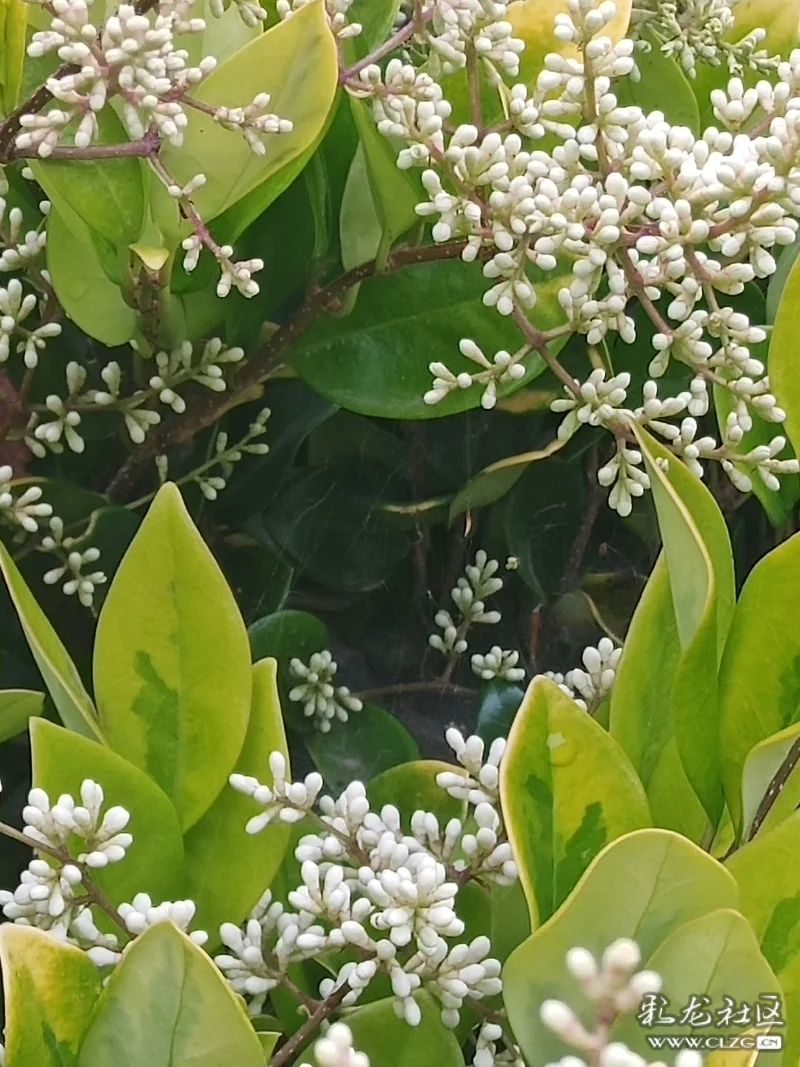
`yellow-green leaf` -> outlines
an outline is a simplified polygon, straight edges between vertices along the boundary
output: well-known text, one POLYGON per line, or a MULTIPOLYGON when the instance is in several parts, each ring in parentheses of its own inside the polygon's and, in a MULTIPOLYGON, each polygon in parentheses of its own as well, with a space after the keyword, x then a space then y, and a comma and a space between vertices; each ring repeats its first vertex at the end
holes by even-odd
POLYGON ((378 1065, 391 1063, 391 1067, 463 1067, 464 1061, 459 1045, 454 1034, 442 1025, 439 1006, 427 992, 421 992, 415 998, 420 1007, 422 1017, 418 1026, 412 1027, 396 1016, 391 998, 357 1008, 346 1018, 352 1033, 354 1047, 368 1056, 371 1064, 378 1065))
POLYGON ((33 691, 17 689, 0 691, 0 743, 17 735, 26 729, 28 722, 31 718, 41 716, 45 694, 33 691))
MULTIPOLYGON (((746 840, 749 836, 754 819, 772 781, 784 763, 800 733, 800 721, 756 744, 747 755, 742 775, 742 828, 741 839, 746 840)), ((800 806, 800 769, 796 764, 786 779, 778 795, 773 798, 759 831, 760 833, 784 820, 800 806)))
POLYGON ((123 861, 109 865, 95 874, 97 880, 115 904, 131 901, 136 892, 147 892, 156 900, 175 899, 183 890, 183 843, 176 812, 164 792, 141 770, 110 749, 43 719, 33 719, 30 726, 33 783, 45 790, 53 800, 65 792, 79 798, 81 783, 86 779, 96 780, 103 787, 107 806, 122 805, 132 814, 128 828, 134 839, 123 861))
POLYGON ((785 428, 796 454, 800 454, 800 355, 797 341, 800 324, 800 256, 793 263, 782 291, 770 337, 768 362, 770 386, 779 404, 786 412, 785 428))
POLYGON ((46 616, 30 591, 5 546, 0 543, 0 568, 29 646, 46 686, 62 720, 68 728, 97 740, 103 740, 94 706, 68 653, 46 616))
POLYGON ((791 726, 800 720, 800 678, 796 669, 800 652, 800 612, 796 592, 800 576, 800 535, 796 534, 760 560, 750 573, 742 590, 732 622, 719 676, 721 748, 726 799, 737 830, 741 830, 743 822, 741 791, 745 760, 757 744, 791 726))
POLYGON ((650 817, 644 790, 626 756, 606 731, 550 680, 539 675, 531 684, 515 718, 501 768, 501 794, 507 832, 514 850, 533 925, 544 921, 556 911, 596 855, 614 838, 650 824, 650 817))
POLYGON ((735 908, 738 896, 735 880, 716 860, 678 834, 658 829, 646 829, 626 835, 610 844, 594 861, 560 910, 509 956, 504 971, 504 998, 509 1020, 529 1067, 541 1067, 561 1058, 567 1051, 563 1043, 542 1024, 538 1011, 543 1000, 553 997, 567 1002, 589 1021, 592 1008, 579 992, 564 963, 567 951, 581 945, 599 956, 618 937, 634 938, 647 961, 666 937, 684 923, 720 908, 735 908))
POLYGON ((120 565, 104 603, 97 630, 94 658, 95 690, 103 732, 112 748, 152 776, 175 804, 184 832, 197 822, 222 790, 240 754, 248 724, 251 695, 250 655, 247 634, 232 593, 205 542, 193 524, 176 486, 169 482, 160 489, 120 565))
POLYGON ((222 64, 192 93, 199 101, 216 106, 236 107, 265 91, 270 94, 269 111, 294 123, 291 133, 265 135, 266 154, 256 155, 241 135, 224 129, 208 114, 189 108, 189 123, 180 149, 166 144, 161 154, 166 168, 182 185, 198 173, 206 174, 206 184, 193 195, 196 208, 207 223, 305 152, 323 129, 337 89, 338 68, 336 47, 321 0, 313 0, 291 17, 256 37, 222 64))
POLYGON ((28 4, 23 0, 0 0, 0 113, 7 116, 17 107, 25 57, 28 4))
MULTIPOLYGON (((246 834, 246 822, 261 809, 252 799, 226 786, 203 817, 190 829, 185 838, 187 876, 187 893, 197 906, 197 926, 210 932, 214 941, 221 922, 240 923, 270 884, 283 859, 289 839, 289 825, 275 821, 258 835, 246 834), (218 861, 223 854, 226 858, 224 864, 218 861)), ((277 663, 274 659, 264 659, 253 666, 253 690, 249 724, 243 747, 234 769, 236 773, 254 776, 265 785, 271 785, 273 779, 269 764, 270 752, 280 751, 289 759, 276 681, 277 663)))
POLYGON ((708 665, 719 661, 730 624, 735 596, 732 554, 724 518, 709 491, 687 467, 645 431, 633 424, 650 478, 667 564, 681 654, 672 686, 673 723, 678 750, 687 776, 714 825, 722 812, 721 770, 719 766, 717 673, 708 665))
POLYGON ((235 995, 208 955, 171 924, 164 922, 149 928, 130 945, 108 982, 80 1051, 77 1067, 229 1067, 265 1067, 261 1044, 247 1016, 243 1001, 235 995))
POLYGON ((0 949, 5 1007, 5 1063, 10 1067, 61 1067, 77 1063, 78 1052, 101 988, 99 973, 84 951, 55 938, 52 934, 35 928, 7 923, 0 927, 0 949))

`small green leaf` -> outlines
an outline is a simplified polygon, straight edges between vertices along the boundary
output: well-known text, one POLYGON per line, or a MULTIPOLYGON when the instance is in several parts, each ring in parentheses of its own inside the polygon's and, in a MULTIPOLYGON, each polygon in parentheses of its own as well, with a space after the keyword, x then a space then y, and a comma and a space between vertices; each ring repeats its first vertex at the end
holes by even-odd
POLYGON ((27 728, 28 721, 32 718, 41 716, 44 702, 44 694, 27 690, 18 689, 0 691, 0 743, 16 736, 27 728))
POLYGON ((373 200, 365 163, 363 146, 359 145, 349 170, 341 205, 339 224, 342 266, 347 271, 375 259, 381 244, 382 227, 373 200))
POLYGON ((312 654, 330 648, 330 636, 327 628, 323 622, 310 613, 294 610, 283 610, 263 617, 251 625, 248 631, 252 660, 257 661, 268 657, 276 659, 278 666, 277 676, 280 701, 287 715, 299 709, 289 701, 289 692, 297 683, 290 670, 290 660, 296 658, 307 664, 312 654))
POLYGON ((67 651, 25 583, 7 549, 0 543, 0 568, 29 646, 46 686, 62 720, 68 728, 99 741, 103 739, 94 706, 67 651))
POLYGON ((553 455, 568 442, 556 439, 541 449, 525 452, 505 458, 489 465, 468 481, 456 496, 451 505, 449 515, 450 521, 467 510, 486 506, 502 498, 513 487, 532 464, 553 455))
POLYGON ((208 955, 173 925, 165 922, 151 927, 130 944, 104 990, 80 1052, 78 1067, 155 1067, 218 1067, 227 1063, 239 1067, 264 1067, 264 1058, 260 1042, 248 1019, 242 1000, 235 995, 208 955))
POLYGON ((207 105, 234 107, 262 92, 270 93, 269 111, 294 123, 291 133, 266 135, 264 139, 266 154, 256 155, 242 136, 222 128, 209 114, 189 109, 189 123, 180 149, 166 144, 161 152, 166 169, 183 185, 198 173, 206 174, 206 184, 193 195, 195 206, 206 222, 212 220, 302 155, 322 132, 338 86, 338 68, 336 47, 322 2, 306 5, 289 19, 280 22, 237 51, 202 82, 193 95, 207 105))
POLYGON ((397 807, 405 825, 409 826, 411 817, 416 810, 431 811, 436 815, 442 827, 452 818, 462 818, 465 810, 465 803, 452 797, 436 783, 438 773, 447 772, 464 774, 463 768, 437 760, 417 760, 392 767, 371 780, 366 787, 372 810, 379 811, 387 803, 397 807))
POLYGON ((533 924, 544 922, 557 910, 596 855, 614 838, 648 825, 650 818, 644 790, 626 756, 604 729, 550 680, 541 675, 533 681, 515 719, 501 767, 501 796, 509 840, 512 844, 533 924))
MULTIPOLYGON (((71 227, 70 210, 84 222, 90 230, 116 246, 124 248, 137 241, 144 226, 146 209, 142 163, 138 157, 129 156, 102 160, 34 160, 30 164, 38 181, 56 209, 71 227)), ((125 143, 129 139, 122 123, 112 108, 107 107, 96 113, 99 126, 98 143, 109 145, 125 143)))
POLYGON ((795 591, 800 580, 800 535, 794 535, 759 561, 750 573, 740 595, 729 634, 719 675, 721 752, 725 796, 737 830, 741 830, 743 823, 741 791, 745 761, 754 746, 797 722, 800 717, 800 636, 798 604, 795 591))
POLYGON ((199 820, 220 793, 240 753, 247 728, 251 695, 250 658, 246 630, 226 581, 187 512, 177 487, 169 482, 160 489, 120 565, 104 603, 97 630, 94 658, 95 689, 103 730, 111 747, 150 774, 176 805, 184 832, 199 820))
POLYGON ((538 1010, 545 999, 554 998, 566 1001, 589 1021, 590 1004, 578 994, 573 976, 567 970, 564 957, 571 948, 581 945, 598 956, 618 937, 635 939, 646 962, 671 933, 687 922, 721 908, 735 908, 738 896, 735 880, 716 860, 681 836, 666 830, 646 829, 626 835, 610 844, 594 861, 560 910, 509 956, 504 971, 504 999, 509 1020, 529 1067, 539 1067, 560 1059, 567 1052, 561 1041, 542 1024, 538 1010))
POLYGON ((84 951, 35 928, 5 922, 0 930, 0 949, 5 1007, 5 1062, 11 1067, 66 1067, 77 1063, 77 1055, 101 989, 99 973, 84 951))
POLYGON ((55 207, 50 213, 47 222, 47 266, 56 295, 67 314, 82 331, 111 348, 124 344, 135 335, 137 320, 135 311, 125 301, 119 287, 110 280, 103 266, 87 226, 71 222, 69 227, 55 207))
POLYGON ((414 997, 421 1010, 421 1022, 416 1026, 410 1026, 396 1015, 391 998, 357 1008, 347 1015, 347 1024, 352 1031, 354 1048, 368 1056, 371 1064, 381 1064, 390 1059, 392 1067, 463 1067, 464 1061, 459 1044, 454 1034, 441 1023, 440 1008, 428 993, 423 992, 414 997), (387 1058, 387 1049, 391 1051, 387 1058))
MULTIPOLYGON (((364 415, 403 419, 432 419, 479 407, 483 389, 480 385, 456 390, 435 406, 424 403, 423 396, 431 388, 432 376, 428 366, 432 358, 441 358, 454 373, 475 371, 475 363, 460 354, 458 344, 462 337, 472 337, 490 357, 503 346, 512 351, 520 344, 517 327, 505 318, 487 319, 482 298, 487 286, 480 265, 453 261, 415 265, 392 274, 376 276, 362 283, 359 299, 353 311, 346 316, 319 319, 290 350, 288 359, 300 375, 319 393, 348 410, 364 415)), ((564 316, 556 296, 563 283, 563 275, 555 271, 537 278, 537 305, 531 317, 541 330, 561 325, 564 316)), ((525 378, 499 386, 498 395, 507 396, 540 374, 545 369, 540 357, 528 358, 525 378)), ((559 338, 552 346, 559 351, 565 338, 559 338)))
POLYGON ((44 789, 53 800, 65 792, 80 798, 80 784, 86 779, 97 781, 104 790, 107 806, 122 805, 132 814, 128 828, 134 839, 123 860, 95 872, 94 876, 115 904, 130 902, 137 892, 147 892, 154 900, 175 899, 183 890, 183 843, 175 809, 161 789, 144 773, 115 752, 43 719, 33 719, 30 727, 34 784, 44 789))
POLYGON ((13 112, 18 102, 26 51, 26 33, 28 5, 22 0, 0 0, 0 113, 7 116, 13 112))
POLYGON ((419 759, 420 753, 416 741, 399 720, 378 706, 368 703, 358 712, 351 712, 346 723, 335 722, 330 732, 325 734, 314 730, 305 737, 306 746, 317 768, 323 776, 328 786, 338 795, 352 781, 368 781, 391 767, 419 759))
POLYGON ((518 684, 495 679, 484 686, 479 699, 478 718, 474 732, 483 739, 486 745, 490 745, 498 737, 507 737, 526 693, 518 684))
POLYGON ((735 598, 733 563, 727 529, 721 513, 710 492, 694 474, 645 431, 632 423, 650 478, 668 569, 681 655, 676 669, 672 692, 674 730, 679 754, 688 778, 714 826, 721 815, 723 800, 718 740, 719 718, 716 670, 709 670, 709 662, 719 661, 730 624, 735 598))
MULTIPOLYGON (((197 906, 196 926, 210 932, 214 942, 222 922, 241 922, 269 886, 282 861, 289 839, 289 826, 276 821, 258 835, 246 834, 246 822, 261 809, 249 798, 226 785, 206 814, 189 831, 185 837, 187 893, 197 906)), ((271 785, 273 778, 269 764, 269 755, 274 751, 280 751, 289 759, 276 682, 276 661, 269 659, 253 665, 253 693, 248 730, 241 753, 234 769, 236 773, 254 776, 264 785, 271 785)))
POLYGON ((786 1063, 796 1063, 800 1049, 800 870, 796 862, 800 841, 800 812, 795 812, 769 832, 762 832, 752 841, 737 851, 726 861, 726 865, 736 879, 741 893, 740 909, 751 925, 760 942, 761 950, 780 981, 786 1001, 788 1024, 784 1054, 786 1063))

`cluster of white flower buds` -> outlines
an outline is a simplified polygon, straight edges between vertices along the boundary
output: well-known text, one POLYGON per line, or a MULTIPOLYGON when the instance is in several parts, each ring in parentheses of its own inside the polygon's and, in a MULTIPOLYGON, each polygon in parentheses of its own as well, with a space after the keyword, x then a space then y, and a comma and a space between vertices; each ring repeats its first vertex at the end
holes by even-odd
POLYGON ((307 665, 297 658, 290 659, 290 675, 299 682, 289 691, 289 700, 302 704, 304 716, 312 720, 313 725, 323 733, 329 732, 334 721, 347 722, 350 713, 361 711, 363 702, 345 686, 335 686, 333 682, 339 666, 328 649, 312 654, 307 665))
POLYGON ((602 637, 596 646, 587 646, 582 653, 583 668, 575 668, 563 674, 555 672, 546 672, 546 676, 550 678, 584 710, 596 711, 600 704, 610 696, 614 683, 617 669, 623 649, 607 637, 602 637))
MULTIPOLYGON (((473 624, 497 624, 501 618, 499 610, 487 610, 485 600, 503 589, 503 579, 496 575, 501 566, 497 560, 489 558, 485 550, 478 550, 473 563, 466 566, 464 576, 460 577, 451 592, 451 598, 458 611, 458 617, 455 621, 449 611, 441 610, 436 613, 434 621, 442 632, 429 637, 430 646, 448 658, 454 660, 468 648, 466 636, 473 624)), ((490 670, 496 658, 495 652, 501 653, 498 664, 502 661, 504 667, 513 670, 517 661, 512 653, 494 648, 485 669, 490 670)))
MULTIPOLYGON (((369 1067, 369 1059, 365 1054, 357 1051, 353 1048, 353 1040, 351 1031, 346 1024, 340 1022, 332 1025, 327 1031, 324 1037, 316 1042, 314 1048, 314 1056, 318 1067, 369 1067)), ((300 1067, 311 1067, 307 1063, 300 1067)))
POLYGON ((786 417, 772 395, 763 363, 752 354, 767 334, 744 313, 720 305, 719 296, 739 295, 747 283, 776 271, 775 251, 795 240, 800 212, 800 188, 796 178, 800 121, 800 49, 781 64, 758 51, 759 31, 733 46, 724 39, 733 19, 730 0, 649 0, 635 15, 629 37, 614 43, 606 31, 617 10, 612 0, 570 0, 555 20, 555 35, 575 49, 567 55, 548 53, 533 89, 514 83, 522 42, 513 38, 503 2, 438 0, 412 29, 420 63, 393 58, 384 69, 368 64, 346 83, 351 93, 371 100, 379 132, 404 142, 397 161, 400 168, 420 167, 428 199, 416 210, 431 221, 434 242, 462 239, 464 260, 482 259, 489 284, 483 302, 519 324, 522 343, 516 352, 485 353, 471 338, 460 341, 460 353, 479 369, 455 371, 439 358, 429 366, 434 380, 424 399, 434 405, 456 390, 480 387, 483 407, 494 407, 499 387, 523 380, 531 360, 564 334, 580 332, 593 347, 615 332, 623 343, 634 343, 638 332, 630 309, 637 300, 653 323, 651 376, 662 376, 672 359, 686 365, 687 389, 659 401, 654 382, 647 382, 641 407, 626 406, 631 375, 594 369, 584 382, 565 377, 565 397, 552 405, 566 416, 557 432, 563 441, 585 424, 607 428, 617 437, 617 454, 599 472, 611 506, 625 516, 650 485, 637 450, 629 447, 634 420, 665 438, 668 447, 701 474, 701 460, 716 459, 741 490, 752 488, 752 474, 775 488, 780 474, 800 471, 797 460, 778 458, 786 440, 778 435, 764 451, 737 453, 736 431, 720 445, 711 437, 696 438, 696 419, 708 411, 708 384, 728 390, 735 402, 736 427, 746 433, 755 418, 778 423, 786 417), (709 127, 699 139, 689 128, 670 124, 662 113, 620 104, 613 87, 616 79, 637 75, 634 49, 651 45, 633 38, 644 28, 691 73, 697 60, 772 74, 750 89, 736 76, 711 98, 718 127, 709 127), (508 118, 496 128, 476 120, 448 127, 447 75, 463 67, 479 98, 477 74, 466 62, 474 48, 503 99, 508 118), (542 333, 527 318, 538 300, 531 270, 567 274, 558 295, 565 323, 542 333), (668 420, 687 413, 680 426, 668 420))
POLYGON ((437 780, 441 788, 472 806, 473 822, 453 817, 444 827, 432 812, 416 811, 407 830, 396 807, 389 805, 372 812, 364 785, 353 782, 337 799, 319 795, 322 783, 316 773, 297 783, 286 782, 286 760, 276 752, 269 759, 274 781, 269 787, 242 775, 231 776, 232 787, 254 798, 265 809, 247 823, 248 832, 257 833, 276 818, 292 822, 308 817, 317 821, 318 831, 301 837, 295 852, 302 882, 288 894, 287 908, 266 892, 242 929, 227 923, 220 932, 227 951, 215 959, 235 990, 249 999, 251 1012, 257 1013, 292 963, 350 946, 356 951, 358 962, 347 962, 319 987, 323 998, 344 989, 343 1006, 353 1004, 378 973, 389 977, 397 1015, 416 1026, 421 1018, 414 992, 424 988, 440 1002, 443 1024, 455 1028, 464 1002, 493 996, 500 991, 500 963, 490 956, 491 945, 485 936, 454 945, 447 939, 458 938, 465 931, 457 900, 460 887, 473 878, 508 886, 518 875, 509 844, 505 839, 498 803, 499 765, 506 742, 495 741, 484 764, 484 744, 477 736, 465 739, 453 729, 446 736, 467 773, 443 772, 437 780))
POLYGON ((485 654, 472 654, 471 659, 472 670, 476 675, 484 680, 491 680, 497 678, 510 682, 516 682, 522 680, 525 676, 525 670, 517 665, 519 661, 519 652, 504 650, 495 645, 485 654))
MULTIPOLYGON (((559 1000, 545 1000, 540 1007, 540 1016, 545 1026, 580 1054, 565 1056, 560 1062, 561 1067, 585 1067, 590 1063, 619 1067, 647 1067, 645 1060, 622 1043, 610 1040, 611 1027, 616 1020, 635 1011, 645 995, 659 992, 662 984, 661 977, 653 971, 637 971, 641 958, 640 951, 635 942, 627 938, 620 938, 607 947, 599 962, 591 952, 581 947, 572 948, 566 955, 566 967, 584 995, 591 1003, 594 1010, 594 1028, 587 1027, 569 1005, 559 1000)), ((702 1067, 702 1056, 696 1051, 684 1050, 677 1056, 674 1067, 702 1067)), ((649 1067, 665 1067, 662 1063, 656 1062, 649 1067)))

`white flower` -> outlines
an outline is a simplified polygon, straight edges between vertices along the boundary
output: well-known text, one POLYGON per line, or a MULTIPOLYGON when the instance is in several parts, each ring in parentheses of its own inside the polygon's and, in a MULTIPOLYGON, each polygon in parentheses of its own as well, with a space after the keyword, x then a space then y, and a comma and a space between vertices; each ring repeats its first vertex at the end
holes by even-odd
POLYGON ((234 773, 229 778, 231 786, 239 792, 251 797, 266 810, 247 821, 247 833, 254 834, 260 832, 275 818, 287 823, 299 822, 313 806, 322 787, 322 777, 316 772, 309 773, 303 782, 286 782, 287 765, 285 757, 279 752, 271 752, 268 762, 273 775, 273 782, 270 788, 253 777, 234 773))
POLYGON ((485 803, 494 805, 498 804, 499 776, 499 768, 506 746, 505 738, 498 738, 492 742, 485 762, 485 743, 477 734, 466 738, 455 728, 449 728, 445 735, 448 744, 454 752, 458 762, 466 769, 467 774, 463 775, 453 772, 443 772, 437 775, 437 783, 453 797, 475 805, 485 803))

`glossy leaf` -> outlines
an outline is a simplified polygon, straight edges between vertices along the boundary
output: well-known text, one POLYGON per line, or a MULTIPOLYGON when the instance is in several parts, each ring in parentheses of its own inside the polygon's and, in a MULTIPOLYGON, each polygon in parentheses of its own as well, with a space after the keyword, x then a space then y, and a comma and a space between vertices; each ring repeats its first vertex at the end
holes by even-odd
POLYGON ((41 716, 44 702, 44 693, 20 689, 0 690, 0 743, 16 736, 25 730, 31 718, 41 716))
POLYGON ((389 1049, 392 1067, 463 1067, 464 1061, 459 1044, 453 1033, 441 1024, 440 1007, 429 994, 422 992, 415 997, 421 1009, 422 1019, 418 1026, 411 1027, 395 1014, 391 998, 357 1008, 347 1015, 347 1024, 351 1029, 354 1047, 368 1056, 371 1063, 378 1064, 386 1061, 389 1049))
POLYGON ((351 713, 346 723, 336 722, 326 735, 313 730, 306 738, 306 746, 318 771, 322 774, 329 788, 337 795, 352 781, 368 781, 389 768, 419 759, 420 755, 416 741, 403 724, 388 712, 374 704, 366 703, 360 712, 351 713))
POLYGON ((46 686, 64 724, 70 729, 100 741, 102 736, 94 706, 70 657, 52 626, 25 583, 7 549, 0 543, 0 568, 29 646, 46 686))
POLYGON ((248 631, 252 659, 256 661, 269 657, 278 662, 277 678, 280 701, 286 713, 299 709, 289 701, 289 693, 296 683, 290 671, 290 660, 295 657, 307 664, 312 654, 330 648, 330 635, 324 623, 311 613, 294 610, 283 610, 263 617, 252 624, 248 631))
MULTIPOLYGON (((185 838, 187 894, 197 905, 196 926, 211 932, 213 941, 222 922, 240 923, 270 884, 283 859, 289 838, 289 826, 276 821, 258 835, 246 834, 246 822, 261 809, 253 801, 228 785, 224 788, 205 815, 190 829, 185 838)), ((234 769, 236 773, 254 776, 265 785, 271 785, 273 779, 269 764, 270 752, 280 751, 289 759, 277 688, 275 660, 267 659, 253 665, 253 691, 248 729, 242 749, 234 769)))
POLYGON ((491 464, 472 477, 456 496, 451 505, 449 515, 451 521, 460 514, 473 508, 483 507, 495 502, 505 496, 533 463, 545 459, 559 451, 567 442, 556 439, 543 448, 511 456, 491 464))
POLYGON ((224 212, 306 152, 323 129, 336 93, 338 74, 336 47, 322 3, 309 3, 289 19, 281 21, 240 49, 203 81, 193 94, 199 101, 216 106, 239 107, 243 100, 264 92, 270 93, 269 111, 293 122, 292 132, 265 136, 265 155, 254 154, 244 138, 221 127, 210 114, 190 109, 190 119, 181 148, 165 145, 161 153, 166 168, 181 185, 202 171, 207 177, 206 184, 193 195, 196 208, 207 222, 224 212))
POLYGON ((117 753, 43 719, 34 719, 30 726, 34 785, 43 788, 53 800, 65 792, 79 799, 81 783, 86 779, 97 781, 104 790, 106 807, 121 805, 132 814, 127 829, 133 836, 133 843, 127 851, 124 860, 97 871, 94 876, 115 904, 130 902, 137 892, 146 892, 159 901, 179 898, 183 884, 183 843, 176 813, 165 793, 144 773, 117 753))
POLYGON ((420 760, 401 764, 386 770, 368 783, 367 792, 372 810, 379 811, 386 803, 398 807, 405 826, 410 824, 410 819, 414 812, 420 809, 433 812, 443 827, 450 818, 462 818, 465 810, 465 803, 453 798, 437 784, 436 777, 439 773, 446 772, 464 773, 463 768, 438 760, 420 760))
POLYGON ((474 732, 483 739, 486 745, 490 745, 498 737, 507 737, 524 698, 525 690, 518 684, 495 679, 483 687, 479 699, 478 718, 474 732))
POLYGON ((743 818, 741 794, 742 776, 746 758, 755 745, 796 723, 800 717, 800 679, 797 668, 800 646, 797 599, 793 592, 800 577, 800 535, 795 535, 760 560, 750 573, 740 595, 722 662, 719 681, 721 749, 726 800, 738 831, 742 826, 743 818))
POLYGON ((56 938, 42 930, 5 922, 0 930, 0 949, 5 1007, 5 1062, 11 1067, 61 1067, 77 1063, 77 1054, 101 988, 99 972, 83 950, 56 938))
POLYGON ((133 337, 136 329, 136 313, 124 300, 120 288, 110 280, 104 269, 87 226, 68 225, 57 210, 51 209, 47 224, 47 266, 57 298, 75 324, 91 337, 110 347, 124 344, 133 337))
POLYGON ((576 995, 576 983, 564 965, 567 951, 579 944, 599 956, 619 936, 636 940, 645 962, 680 925, 716 910, 736 907, 738 892, 734 879, 717 861, 679 835, 666 830, 648 829, 626 835, 610 844, 594 861, 561 909, 511 954, 504 969, 504 999, 510 1022, 528 1065, 537 1067, 557 1060, 567 1052, 560 1040, 542 1025, 538 1009, 545 998, 563 999, 589 1021, 588 1002, 576 995))
POLYGON ((674 731, 678 749, 687 776, 712 821, 715 825, 722 811, 722 791, 718 741, 719 718, 716 670, 709 670, 709 662, 718 662, 729 630, 735 595, 732 555, 725 522, 716 503, 705 485, 650 435, 633 424, 651 482, 669 574, 681 655, 675 674, 672 693, 674 731))
POLYGON ((500 788, 507 832, 513 847, 533 924, 545 922, 559 907, 596 855, 613 839, 649 824, 649 811, 644 791, 626 756, 611 737, 550 680, 540 675, 531 683, 513 725, 501 767, 500 788))
POLYGON ((13 112, 18 102, 26 51, 27 4, 22 0, 0 0, 0 113, 7 116, 13 112))
POLYGON ((740 908, 758 938, 764 955, 780 981, 784 996, 788 1026, 784 1054, 787 1063, 796 1063, 800 1049, 800 871, 795 860, 800 846, 800 813, 795 812, 769 832, 760 832, 757 838, 735 852, 725 864, 736 879, 740 890, 740 908))
MULTIPOLYGON (((146 204, 142 160, 133 156, 99 160, 37 160, 30 162, 37 181, 45 191, 49 200, 71 227, 73 212, 94 232, 115 246, 125 247, 139 239, 144 225, 146 204)), ((129 139, 122 123, 112 108, 106 106, 97 115, 99 130, 98 143, 111 145, 125 142, 129 139)))
POLYGON ((661 554, 650 576, 636 608, 627 633, 611 696, 609 728, 612 736, 627 754, 646 790, 654 824, 678 831, 698 842, 704 835, 708 821, 682 766, 675 742, 672 691, 681 653, 666 557, 661 554))
POLYGON ((661 41, 646 33, 641 36, 650 46, 649 51, 637 51, 636 63, 642 77, 635 82, 629 77, 619 79, 615 85, 615 93, 621 106, 639 106, 645 114, 661 111, 670 124, 688 127, 697 135, 701 132, 698 104, 693 90, 676 56, 668 56, 660 49, 661 41))
POLYGON ((121 564, 104 603, 97 630, 94 657, 95 688, 103 731, 111 746, 153 777, 176 805, 184 831, 198 821, 219 794, 240 753, 247 728, 251 695, 250 657, 246 631, 227 583, 187 512, 177 487, 169 482, 160 489, 121 564))
MULTIPOLYGON (((487 318, 482 298, 487 286, 480 265, 451 261, 412 266, 392 274, 376 276, 363 283, 356 306, 350 314, 340 318, 330 317, 318 320, 291 349, 288 359, 300 375, 319 393, 348 410, 362 414, 390 418, 427 420, 478 407, 483 390, 480 386, 456 390, 435 406, 424 404, 423 395, 431 388, 432 376, 427 366, 433 360, 443 360, 454 373, 475 370, 475 364, 459 353, 458 344, 462 337, 471 337, 490 354, 505 346, 513 351, 520 341, 516 325, 501 317, 487 318)), ((562 274, 544 274, 537 283, 537 306, 531 318, 544 330, 564 321, 556 293, 563 284, 562 274)), ((541 373, 545 366, 538 357, 529 359, 525 378, 499 387, 498 394, 502 396, 514 391, 541 373)))
POLYGON ((152 926, 131 943, 104 990, 95 1015, 80 1051, 78 1067, 154 1067, 218 1067, 222 1064, 234 1064, 238 1067, 264 1067, 264 1058, 259 1040, 249 1021, 242 1000, 234 994, 207 954, 169 922, 152 926))
POLYGON ((779 404, 786 412, 785 430, 796 453, 800 450, 800 376, 797 369, 797 338, 800 327, 800 258, 796 258, 792 266, 782 290, 770 336, 769 351, 769 364, 770 386, 779 404))

